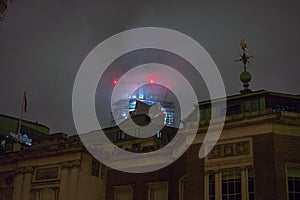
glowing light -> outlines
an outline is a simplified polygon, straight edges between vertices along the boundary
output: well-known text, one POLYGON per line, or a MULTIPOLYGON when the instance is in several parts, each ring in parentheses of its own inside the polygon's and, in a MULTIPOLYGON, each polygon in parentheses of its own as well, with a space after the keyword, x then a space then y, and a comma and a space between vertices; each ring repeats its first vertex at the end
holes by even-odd
POLYGON ((150 83, 154 83, 154 82, 151 78, 150 83))
POLYGON ((113 83, 115 85, 119 82, 116 80, 114 80, 113 83))

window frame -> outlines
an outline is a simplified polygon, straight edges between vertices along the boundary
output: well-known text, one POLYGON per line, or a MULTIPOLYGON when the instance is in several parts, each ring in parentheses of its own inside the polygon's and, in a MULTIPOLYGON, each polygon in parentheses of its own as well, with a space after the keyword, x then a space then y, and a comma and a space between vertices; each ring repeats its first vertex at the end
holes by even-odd
POLYGON ((118 200, 118 195, 117 197, 118 192, 126 191, 130 191, 131 195, 131 199, 133 200, 134 193, 133 186, 134 188, 134 184, 130 184, 126 185, 123 185, 113 186, 114 192, 114 200, 118 200))
POLYGON ((159 182, 154 182, 148 183, 148 200, 152 200, 151 197, 151 189, 166 188, 166 191, 167 199, 169 199, 169 181, 163 181, 159 182))
MULTIPOLYGON (((300 163, 286 163, 285 170, 286 186, 286 190, 287 200, 290 200, 289 195, 290 194, 288 180, 288 168, 299 168, 300 171, 300 163)), ((300 176, 299 177, 300 179, 300 176)))
POLYGON ((100 162, 94 159, 92 159, 91 168, 91 176, 97 177, 101 177, 100 176, 101 167, 102 167, 100 162), (96 167, 95 165, 96 163, 96 167))

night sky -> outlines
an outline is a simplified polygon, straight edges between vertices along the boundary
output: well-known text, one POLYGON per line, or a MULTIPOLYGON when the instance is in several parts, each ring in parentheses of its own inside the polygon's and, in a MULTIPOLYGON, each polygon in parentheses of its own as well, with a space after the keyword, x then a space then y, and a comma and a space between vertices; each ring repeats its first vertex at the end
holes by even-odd
MULTIPOLYGON (((133 28, 150 26, 157 27, 163 27, 179 31, 193 38, 203 46, 214 60, 218 67, 223 78, 227 94, 231 95, 239 93, 242 86, 239 76, 243 69, 241 63, 235 62, 241 52, 239 41, 245 37, 249 48, 249 55, 255 55, 247 68, 253 77, 250 86, 252 90, 266 89, 272 91, 295 94, 300 94, 299 78, 300 70, 299 60, 300 32, 300 1, 295 0, 287 1, 260 1, 256 0, 248 1, 204 1, 200 0, 190 1, 136 1, 112 0, 108 1, 100 0, 45 0, 41 1, 25 0, 27 1, 17 0, 8 7, 4 21, 0 23, 0 87, 1 91, 0 106, 0 113, 19 117, 23 91, 26 90, 28 101, 28 110, 23 118, 33 121, 37 121, 50 127, 51 132, 63 132, 74 135, 75 131, 72 115, 72 88, 77 71, 87 54, 97 45, 109 37, 122 31, 133 28)), ((208 98, 204 94, 203 101, 208 98)), ((170 87, 177 87, 175 83, 170 87)))

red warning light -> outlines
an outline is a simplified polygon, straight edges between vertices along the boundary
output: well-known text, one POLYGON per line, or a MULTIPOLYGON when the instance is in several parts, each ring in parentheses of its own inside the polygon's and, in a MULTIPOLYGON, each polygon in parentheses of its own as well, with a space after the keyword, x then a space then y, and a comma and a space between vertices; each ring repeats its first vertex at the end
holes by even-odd
POLYGON ((116 80, 114 80, 113 83, 115 85, 119 82, 116 80))
POLYGON ((152 80, 150 80, 150 83, 154 83, 154 81, 152 80))

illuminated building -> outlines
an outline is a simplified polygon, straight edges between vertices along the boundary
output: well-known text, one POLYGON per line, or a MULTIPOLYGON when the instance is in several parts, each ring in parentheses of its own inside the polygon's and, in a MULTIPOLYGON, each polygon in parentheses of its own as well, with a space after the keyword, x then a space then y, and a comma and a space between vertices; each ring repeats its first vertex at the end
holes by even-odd
MULTIPOLYGON (((0 139, 1 143, 0 148, 0 154, 2 153, 9 152, 15 150, 13 145, 16 139, 19 125, 19 119, 11 116, 0 114, 0 139)), ((24 138, 23 142, 21 142, 22 148, 26 148, 26 146, 30 146, 32 142, 37 142, 44 140, 49 134, 49 129, 48 127, 37 122, 33 122, 25 120, 22 120, 22 123, 20 129, 20 135, 21 139, 24 138), (26 139, 30 141, 32 141, 26 144, 26 139)))
POLYGON ((145 103, 151 106, 154 105, 161 105, 161 111, 166 112, 166 119, 165 121, 167 126, 177 126, 178 124, 175 119, 175 103, 167 100, 169 91, 168 89, 156 84, 152 83, 151 84, 147 84, 139 88, 127 99, 121 99, 112 104, 111 126, 115 126, 116 122, 121 122, 129 117, 129 113, 135 111, 136 102, 137 98, 140 101, 145 103))
POLYGON ((69 137, 62 133, 48 135, 47 139, 35 144, 31 147, 17 152, 10 152, 0 155, 0 200, 75 200, 85 199, 94 200, 105 199, 105 167, 92 157, 85 149, 78 136, 73 136, 69 137))
MULTIPOLYGON (((184 155, 167 167, 157 171, 143 174, 131 174, 109 169, 107 176, 107 199, 150 199, 194 200, 202 199, 206 200, 235 199, 247 200, 258 199, 297 200, 300 196, 300 126, 300 95, 291 95, 261 90, 227 97, 227 105, 228 103, 226 122, 219 141, 206 158, 199 159, 198 155, 200 147, 205 136, 212 112, 223 112, 222 107, 217 107, 215 111, 210 109, 210 101, 199 102, 200 112, 200 122, 197 135, 193 143, 184 155)), ((129 140, 122 143, 133 148, 138 142, 129 140)), ((191 113, 190 118, 194 118, 194 113, 191 113)), ((144 143, 140 141, 140 146, 144 143)))
MULTIPOLYGON (((193 123, 197 129, 197 134, 188 150, 178 159, 168 166, 157 171, 146 173, 127 173, 108 168, 96 161, 86 150, 77 136, 68 137, 63 134, 54 134, 40 143, 19 152, 10 152, 0 155, 0 195, 1 199, 25 200, 38 200, 42 199, 53 200, 75 200, 79 199, 100 200, 229 200, 263 200, 267 199, 278 200, 300 200, 300 96, 263 90, 251 91, 248 84, 252 76, 245 70, 240 76, 244 87, 240 94, 226 97, 227 109, 217 105, 212 111, 211 101, 222 102, 226 99, 217 99, 199 102, 200 114, 200 121, 195 121, 197 112, 192 112, 183 123, 193 123), (198 155, 211 120, 211 116, 215 113, 226 113, 225 124, 218 142, 206 157, 200 159, 198 155)), ((172 136, 175 127, 167 127, 150 138, 142 139, 129 136, 118 127, 114 126, 103 130, 107 136, 118 148, 137 153, 147 153, 165 146, 172 136)), ((150 164, 146 161, 143 166, 134 166, 135 162, 127 158, 118 158, 122 166, 124 162, 131 163, 131 167, 143 167, 150 164)), ((147 122, 148 118, 144 115, 135 115, 131 117, 147 122)), ((156 158, 156 163, 164 163, 165 159, 156 158)), ((151 154, 147 154, 145 161, 151 160, 151 154)), ((143 134, 136 128, 136 136, 143 134)), ((168 149, 172 153, 176 153, 176 150, 168 149)))

